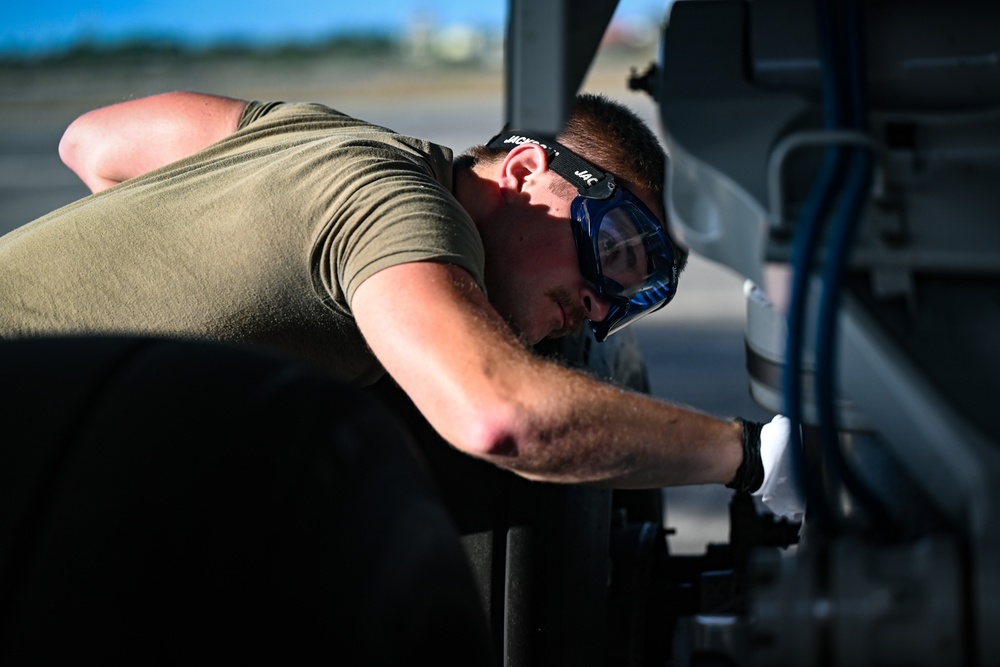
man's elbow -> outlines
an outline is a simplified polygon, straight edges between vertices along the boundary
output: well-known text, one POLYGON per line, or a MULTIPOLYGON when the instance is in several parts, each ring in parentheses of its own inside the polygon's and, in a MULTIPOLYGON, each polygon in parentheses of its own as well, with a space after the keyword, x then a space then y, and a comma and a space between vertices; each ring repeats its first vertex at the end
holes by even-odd
POLYGON ((95 193, 117 184, 117 181, 108 178, 100 173, 96 166, 100 149, 93 140, 88 140, 84 124, 86 116, 82 116, 72 123, 63 134, 58 145, 58 153, 61 160, 70 170, 74 172, 89 189, 95 193))
POLYGON ((561 481, 579 481, 572 470, 565 469, 566 460, 562 460, 545 445, 546 437, 532 426, 531 420, 526 418, 522 410, 508 419, 498 418, 496 414, 483 415, 476 425, 469 428, 461 441, 454 443, 458 449, 473 457, 492 464, 530 481, 550 482, 561 481))
POLYGON ((62 135, 58 147, 58 154, 62 163, 79 176, 81 157, 80 144, 78 136, 78 132, 74 129, 75 124, 71 124, 62 135))
POLYGON ((473 410, 465 419, 459 430, 451 440, 458 449, 474 457, 495 462, 514 459, 521 454, 526 439, 523 418, 513 409, 494 406, 488 409, 473 410))

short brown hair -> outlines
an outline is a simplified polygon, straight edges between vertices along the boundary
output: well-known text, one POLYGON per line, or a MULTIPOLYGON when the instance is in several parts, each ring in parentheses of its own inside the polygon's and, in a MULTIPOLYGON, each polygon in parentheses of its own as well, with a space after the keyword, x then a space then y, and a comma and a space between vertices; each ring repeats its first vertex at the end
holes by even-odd
MULTIPOLYGON (((663 202, 663 188, 667 157, 656 135, 638 115, 626 106, 603 95, 581 94, 576 97, 563 131, 556 137, 557 141, 600 169, 611 174, 626 188, 633 191, 640 190, 648 193, 658 202, 663 202)), ((466 166, 470 167, 480 162, 490 162, 501 159, 509 150, 504 148, 492 149, 483 146, 476 146, 467 150, 459 159, 466 166)), ((678 268, 682 269, 686 265, 687 251, 679 247, 678 268)), ((566 182, 567 192, 576 191, 566 182)))
MULTIPOLYGON (((662 192, 666 156, 657 138, 642 119, 629 108, 602 95, 580 94, 576 98, 564 128, 556 140, 599 168, 612 174, 629 189, 638 188, 659 196, 662 192)), ((507 149, 489 149, 482 145, 468 149, 463 157, 471 158, 471 164, 495 160, 506 154, 507 149)))

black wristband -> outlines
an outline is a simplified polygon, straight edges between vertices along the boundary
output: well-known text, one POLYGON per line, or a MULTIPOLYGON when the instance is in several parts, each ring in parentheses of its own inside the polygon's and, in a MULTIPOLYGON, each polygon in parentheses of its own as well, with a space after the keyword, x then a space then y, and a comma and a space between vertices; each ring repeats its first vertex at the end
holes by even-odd
POLYGON ((760 435, 764 424, 738 419, 742 427, 743 451, 743 460, 740 465, 733 480, 725 486, 741 492, 751 493, 759 489, 764 480, 764 471, 760 451, 761 446, 760 435))

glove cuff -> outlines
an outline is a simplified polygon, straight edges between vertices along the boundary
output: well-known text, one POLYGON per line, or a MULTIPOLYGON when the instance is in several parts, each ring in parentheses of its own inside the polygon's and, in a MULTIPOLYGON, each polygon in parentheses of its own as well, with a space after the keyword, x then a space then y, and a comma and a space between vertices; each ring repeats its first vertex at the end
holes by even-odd
POLYGON ((726 487, 734 489, 739 492, 753 493, 759 489, 764 480, 764 468, 761 456, 761 430, 765 424, 752 422, 737 418, 742 428, 743 459, 734 478, 726 487))

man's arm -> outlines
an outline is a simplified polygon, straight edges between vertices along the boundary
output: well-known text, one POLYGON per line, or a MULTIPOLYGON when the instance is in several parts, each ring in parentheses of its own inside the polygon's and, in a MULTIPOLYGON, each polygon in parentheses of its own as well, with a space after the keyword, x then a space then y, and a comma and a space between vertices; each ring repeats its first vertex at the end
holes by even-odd
POLYGON ((68 127, 59 144, 60 159, 94 192, 98 192, 130 178, 143 174, 193 154, 234 132, 247 104, 245 100, 196 93, 174 92, 129 101, 94 110, 79 117, 68 127))
POLYGON ((590 483, 625 488, 652 488, 671 485, 731 482, 743 458, 741 426, 605 384, 533 356, 518 341, 467 272, 453 265, 429 262, 404 264, 378 272, 356 289, 351 309, 372 350, 437 431, 457 449, 535 480, 572 483, 590 483))

